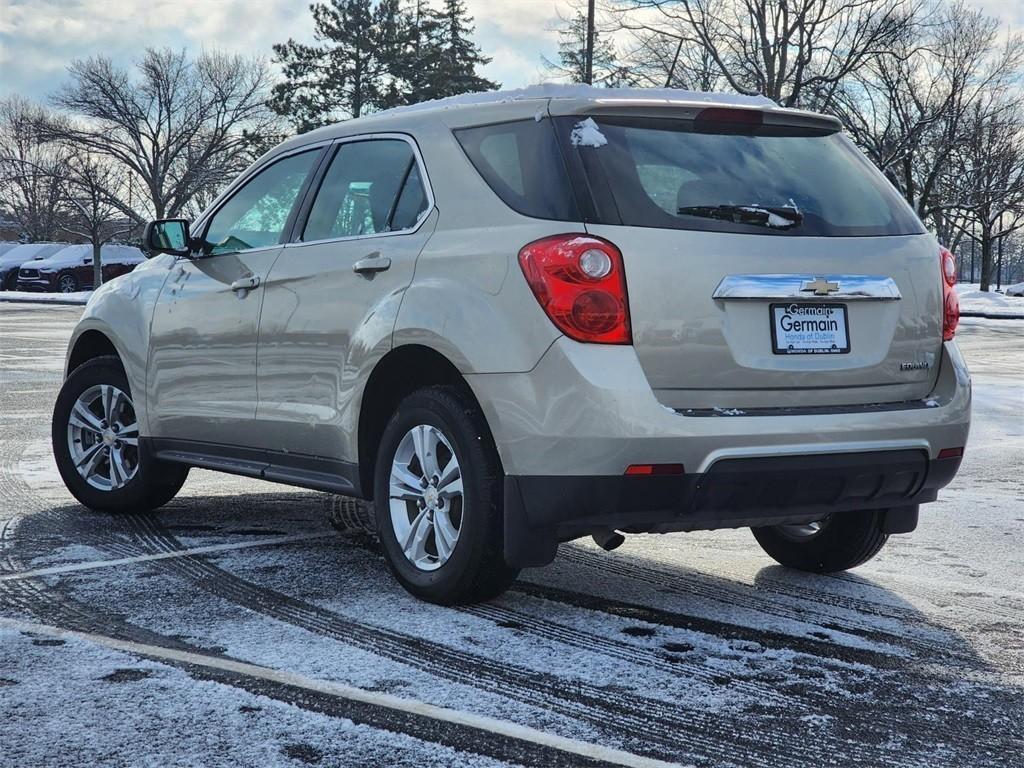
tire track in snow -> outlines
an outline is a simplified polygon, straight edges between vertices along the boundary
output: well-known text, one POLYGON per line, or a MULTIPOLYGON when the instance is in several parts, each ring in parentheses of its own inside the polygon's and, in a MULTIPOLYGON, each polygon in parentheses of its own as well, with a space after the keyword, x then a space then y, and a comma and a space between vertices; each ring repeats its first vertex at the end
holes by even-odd
MULTIPOLYGON (((450 725, 440 728, 435 721, 402 715, 312 692, 220 671, 175 664, 164 659, 151 658, 158 662, 182 668, 194 679, 217 682, 332 717, 341 717, 386 731, 408 735, 426 742, 440 744, 462 751, 528 766, 566 768, 606 764, 535 745, 525 745, 517 740, 474 729, 461 729, 450 725)), ((69 598, 37 578, 0 582, 0 606, 6 605, 46 623, 85 633, 109 635, 125 641, 202 654, 211 655, 207 649, 138 626, 69 598)), ((8 499, 5 509, 28 513, 51 522, 62 519, 45 506, 17 470, 20 452, 5 440, 0 446, 0 500, 8 499)), ((18 573, 28 569, 17 555, 18 542, 11 534, 18 520, 24 518, 20 515, 5 521, 0 530, 0 572, 18 573)), ((60 525, 53 527, 53 534, 60 535, 60 525)))
POLYGON ((629 562, 608 553, 595 553, 576 546, 560 547, 559 556, 567 561, 598 570, 605 574, 612 573, 651 585, 675 594, 699 598, 791 621, 820 626, 825 629, 856 635, 881 643, 894 643, 903 648, 959 664, 968 669, 977 668, 981 662, 966 654, 950 649, 948 634, 937 630, 933 633, 938 636, 933 640, 908 634, 890 621, 878 622, 852 611, 842 614, 831 615, 791 606, 735 582, 710 574, 703 573, 698 576, 691 576, 633 560, 629 562))
MULTIPOLYGON (((624 691, 555 676, 509 663, 496 664, 493 659, 378 626, 364 624, 242 579, 200 558, 182 557, 153 562, 161 570, 174 572, 213 595, 282 622, 416 668, 440 678, 494 692, 528 705, 538 706, 598 728, 614 738, 627 734, 643 734, 642 745, 623 747, 660 759, 708 759, 716 763, 729 763, 740 749, 745 766, 774 766, 780 749, 793 755, 796 764, 819 766, 825 756, 816 743, 802 743, 795 751, 790 740, 780 736, 748 735, 730 725, 728 716, 715 715, 624 691)), ((138 516, 120 518, 135 539, 130 545, 122 541, 94 542, 109 551, 122 556, 140 546, 146 551, 174 551, 186 548, 154 520, 138 516)), ((787 714, 774 712, 772 717, 797 720, 787 714)))
MULTIPOLYGON (((482 730, 448 724, 440 728, 436 721, 321 694, 304 689, 224 671, 173 662, 161 657, 133 654, 139 657, 182 669, 195 679, 216 682, 320 714, 349 720, 386 731, 407 735, 425 742, 441 744, 463 752, 478 754, 519 765, 565 768, 608 765, 601 761, 589 759, 482 730)), ((0 605, 15 609, 44 623, 90 634, 102 634, 128 642, 217 657, 232 661, 242 661, 169 636, 151 631, 70 598, 38 579, 0 582, 0 605)), ((17 573, 27 569, 16 553, 18 541, 11 535, 11 521, 7 521, 0 531, 0 572, 17 573)), ((14 496, 23 501, 32 497, 28 486, 16 487, 21 478, 8 473, 10 463, 0 456, 0 487, 14 488, 14 496)))

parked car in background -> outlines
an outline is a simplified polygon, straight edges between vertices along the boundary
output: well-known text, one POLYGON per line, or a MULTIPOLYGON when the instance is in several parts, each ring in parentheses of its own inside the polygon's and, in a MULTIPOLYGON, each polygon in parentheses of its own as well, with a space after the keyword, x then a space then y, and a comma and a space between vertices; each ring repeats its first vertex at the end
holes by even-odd
MULTIPOLYGON (((24 264, 18 272, 17 283, 18 290, 70 293, 92 289, 94 277, 93 258, 93 248, 91 244, 78 244, 65 247, 43 259, 24 264)), ((103 245, 101 252, 102 273, 104 283, 132 271, 136 265, 145 261, 145 256, 138 248, 124 245, 103 245)))
POLYGON ((1024 282, 1006 286, 1004 290, 1005 295, 1012 296, 1024 297, 1024 282))
POLYGON ((27 262, 40 259, 44 259, 64 248, 68 247, 68 243, 39 242, 41 243, 19 244, 4 253, 0 254, 0 290, 15 290, 20 267, 27 262))

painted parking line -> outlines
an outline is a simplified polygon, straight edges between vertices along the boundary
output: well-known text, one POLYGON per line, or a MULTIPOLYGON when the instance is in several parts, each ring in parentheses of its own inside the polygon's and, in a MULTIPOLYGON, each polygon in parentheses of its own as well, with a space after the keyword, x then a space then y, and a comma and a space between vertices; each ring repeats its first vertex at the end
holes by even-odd
POLYGON ((670 768, 678 765, 616 749, 553 734, 519 724, 374 691, 369 691, 339 683, 314 679, 290 672, 213 656, 123 640, 102 635, 69 630, 54 626, 0 617, 0 628, 64 639, 75 639, 123 652, 174 662, 219 670, 303 689, 318 693, 456 725, 464 726, 590 759, 631 768, 670 768))
POLYGON ((0 575, 0 582, 85 571, 185 556, 207 554, 318 539, 333 536, 333 533, 316 533, 312 534, 300 534, 274 537, 259 540, 206 546, 123 558, 92 561, 56 566, 0 575))

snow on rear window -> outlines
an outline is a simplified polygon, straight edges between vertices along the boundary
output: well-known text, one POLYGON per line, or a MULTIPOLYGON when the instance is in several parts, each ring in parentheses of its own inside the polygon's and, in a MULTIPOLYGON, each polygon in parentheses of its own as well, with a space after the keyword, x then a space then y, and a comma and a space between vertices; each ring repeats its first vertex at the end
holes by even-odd
POLYGON ((576 123, 571 133, 570 140, 573 146, 594 147, 598 147, 605 146, 608 142, 595 121, 591 117, 576 123))

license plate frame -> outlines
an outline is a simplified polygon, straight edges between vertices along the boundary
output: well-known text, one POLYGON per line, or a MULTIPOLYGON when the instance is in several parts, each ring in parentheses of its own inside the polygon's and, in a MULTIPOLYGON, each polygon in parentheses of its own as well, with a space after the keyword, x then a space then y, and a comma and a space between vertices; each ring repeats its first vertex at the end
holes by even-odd
POLYGON ((783 303, 773 303, 769 305, 769 317, 773 355, 826 355, 849 354, 851 350, 848 306, 843 303, 792 301, 783 303), (793 331, 792 326, 793 320, 800 321, 820 320, 825 322, 836 321, 835 329, 823 330, 793 331), (787 330, 783 324, 788 315, 792 327, 787 330))

